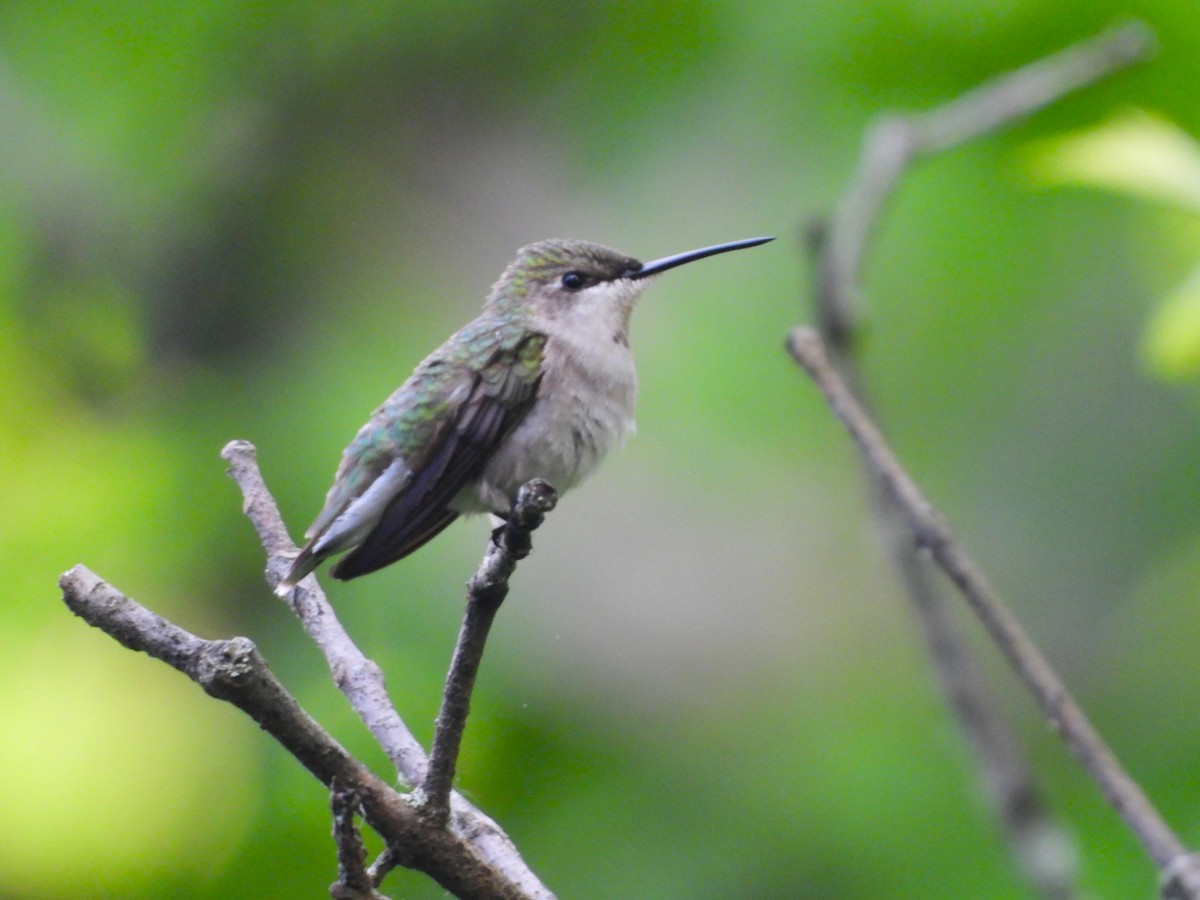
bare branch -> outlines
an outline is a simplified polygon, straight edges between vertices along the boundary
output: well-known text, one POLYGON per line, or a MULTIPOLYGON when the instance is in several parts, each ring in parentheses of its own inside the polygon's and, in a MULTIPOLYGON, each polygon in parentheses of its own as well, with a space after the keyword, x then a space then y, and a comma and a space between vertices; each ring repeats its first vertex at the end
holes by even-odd
POLYGON ((1161 880, 1160 893, 1162 900, 1194 900, 1200 896, 1200 854, 1192 853, 1180 857, 1160 871, 1161 880))
POLYGON ((72 611, 93 626, 103 630, 127 648, 149 654, 188 676, 213 696, 236 705, 254 719, 325 784, 338 776, 348 783, 360 781, 364 772, 326 732, 308 716, 275 678, 249 639, 240 637, 227 640, 210 641, 199 638, 133 601, 83 566, 76 566, 59 579, 66 603, 72 611))
POLYGON ((368 875, 372 884, 376 887, 381 884, 384 878, 399 864, 389 848, 385 848, 380 854, 378 858, 368 868, 368 875))
POLYGON ((476 677, 492 622, 508 591, 508 582, 518 562, 532 552, 531 535, 557 503, 557 493, 545 480, 535 479, 522 486, 506 523, 496 530, 481 565, 468 585, 468 602, 445 686, 442 705, 438 715, 427 778, 420 787, 428 814, 436 820, 447 815, 447 804, 476 677))
MULTIPOLYGON (((324 654, 335 683, 396 767, 402 779, 412 786, 424 780, 427 761, 425 753, 394 708, 388 696, 383 673, 377 664, 365 656, 349 637, 313 576, 301 582, 287 597, 289 605, 307 632, 324 654)), ((297 549, 290 539, 275 503, 263 480, 257 464, 255 447, 246 441, 231 441, 222 451, 222 456, 230 465, 229 474, 243 491, 243 510, 253 525, 267 554, 266 579, 272 589, 277 585, 297 549)))
MULTIPOLYGON (((289 605, 325 655, 335 682, 396 766, 402 778, 419 786, 425 779, 429 760, 390 702, 380 668, 366 657, 346 634, 314 576, 308 576, 289 595, 289 605)), ((229 472, 244 493, 244 510, 256 530, 267 553, 266 580, 274 590, 298 548, 288 539, 285 527, 258 468, 255 447, 246 441, 232 441, 222 450, 222 457, 231 464, 229 472)), ((473 852, 502 878, 524 892, 517 896, 550 899, 553 895, 527 867, 511 840, 492 819, 453 791, 449 799, 450 816, 446 826, 451 835, 469 844, 473 852)), ((407 856, 389 842, 389 850, 372 865, 370 873, 376 886, 394 865, 414 867, 407 856)), ((437 824, 422 814, 427 824, 437 824)))
MULTIPOLYGON (((1006 837, 1010 855, 1034 888, 1048 900, 1069 900, 1077 895, 1077 852, 1073 836, 1058 822, 1046 804, 1008 722, 994 701, 926 560, 919 556, 892 497, 874 477, 869 492, 876 527, 911 602, 927 648, 935 677, 978 761, 980 780, 1006 837)), ((856 334, 845 330, 839 335, 824 335, 829 343, 840 342, 842 353, 833 355, 838 368, 862 402, 863 380, 858 367, 856 334)), ((857 293, 856 289, 840 286, 835 290, 817 291, 820 304, 831 304, 857 293)), ((827 245, 819 231, 813 231, 811 249, 818 260, 818 271, 824 270, 822 254, 827 245)), ((839 322, 846 326, 851 320, 826 309, 817 318, 825 327, 839 322)))
POLYGON ((1078 895, 1077 880, 1078 850, 1073 836, 1050 811, 1007 719, 992 695, 979 668, 926 559, 919 555, 903 522, 882 490, 875 490, 880 505, 893 512, 885 538, 916 611, 937 680, 977 759, 981 783, 1007 839, 1012 859, 1039 894, 1049 900, 1068 900, 1078 895))
POLYGON ((459 897, 551 898, 551 894, 531 877, 514 879, 491 865, 470 843, 471 835, 461 836, 461 822, 452 830, 434 827, 409 802, 354 759, 307 714, 274 677, 250 641, 242 637, 219 641, 205 641, 137 604, 85 568, 77 565, 60 579, 66 604, 81 618, 109 634, 129 649, 141 650, 185 673, 213 696, 236 705, 253 718, 328 787, 336 782, 360 798, 365 819, 388 843, 394 856, 404 865, 424 871, 459 897))
POLYGON ((894 499, 914 540, 935 561, 958 588, 991 637, 1073 753, 1100 788, 1109 803, 1132 830, 1173 889, 1188 890, 1181 897, 1200 898, 1185 885, 1181 871, 1191 872, 1192 860, 1185 847, 1107 747, 1074 699, 945 524, 944 520, 900 466, 882 436, 831 363, 820 337, 810 328, 796 328, 789 337, 788 349, 821 390, 836 416, 849 431, 869 472, 894 499))
MULTIPOLYGON (((353 758, 308 715, 274 677, 250 640, 244 637, 215 641, 201 639, 134 602, 84 567, 78 565, 59 579, 65 601, 71 610, 130 649, 141 650, 183 672, 211 695, 241 708, 327 786, 337 783, 358 796, 365 821, 383 837, 399 863, 424 872, 457 896, 476 898, 506 897, 515 900, 544 900, 553 896, 526 870, 513 850, 509 865, 517 877, 492 863, 472 842, 473 836, 452 819, 450 829, 434 826, 411 803, 353 758)), ((485 842, 484 850, 495 850, 485 842)))
POLYGON ((360 799, 352 790, 335 781, 331 788, 331 809, 333 820, 333 836, 336 844, 339 876, 337 881, 330 888, 330 895, 336 900, 389 900, 375 890, 377 884, 365 867, 366 849, 354 820, 360 799))
MULTIPOLYGON (((887 202, 908 169, 922 158, 948 149, 1007 125, 1150 55, 1154 35, 1142 23, 1132 22, 1112 29, 1054 55, 1000 76, 930 112, 882 117, 867 132, 855 176, 829 222, 814 222, 808 235, 817 278, 817 321, 841 375, 865 404, 863 381, 856 356, 862 273, 869 244, 887 202)), ((1065 900, 1076 895, 1074 840, 1046 808, 1016 739, 993 700, 924 559, 918 557, 888 493, 873 482, 871 496, 875 521, 914 607, 939 682, 980 763, 982 779, 1008 837, 1014 858, 1044 898, 1065 900)))

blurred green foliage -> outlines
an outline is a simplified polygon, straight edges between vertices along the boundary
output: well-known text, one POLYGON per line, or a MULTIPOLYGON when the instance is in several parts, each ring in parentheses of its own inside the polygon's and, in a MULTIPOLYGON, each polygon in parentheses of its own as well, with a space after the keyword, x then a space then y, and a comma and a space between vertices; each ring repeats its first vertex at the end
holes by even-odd
MULTIPOLYGON (((335 875, 325 796, 312 779, 250 723, 171 672, 73 621, 57 599, 56 574, 82 561, 144 603, 205 636, 250 635, 309 710, 383 775, 387 767, 332 687, 317 654, 260 581, 261 555, 216 453, 229 438, 251 439, 296 535, 318 509, 343 445, 417 360, 472 314, 517 245, 556 234, 606 242, 643 258, 764 232, 783 240, 664 277, 634 317, 643 393, 639 437, 555 512, 519 574, 490 646, 460 769, 461 788, 506 827, 536 871, 564 897, 1020 897, 961 745, 934 691, 911 623, 867 524, 859 476, 845 438, 780 347, 787 327, 808 317, 808 268, 795 248, 802 221, 829 208, 852 169, 864 125, 888 108, 923 109, 1135 13, 1159 31, 1158 57, 1003 133, 922 165, 895 198, 869 264, 868 376, 898 451, 1017 609, 1122 757, 1192 846, 1200 842, 1195 634, 1200 550, 1200 439, 1194 382, 1164 385, 1138 364, 1139 337, 1157 303, 1195 267, 1194 227, 1172 212, 1093 191, 1047 190, 1028 177, 1028 149, 1137 105, 1199 135, 1200 21, 1190 0, 1145 2, 881 0, 866 3, 592 2, 557 8, 522 0, 406 4, 120 0, 0 6, 0 547, 9 563, 1 609, 0 892, 6 897, 319 897, 335 875)), ((347 627, 385 668, 399 709, 427 740, 468 577, 485 545, 487 524, 470 520, 387 573, 331 589, 347 627)), ((1155 877, 1139 851, 997 663, 994 677, 1057 807, 1079 835, 1086 888, 1096 897, 1152 896, 1155 877)), ((384 887, 395 897, 441 897, 424 878, 397 872, 384 887)))
MULTIPOLYGON (((1094 185, 1180 208, 1195 217, 1200 211, 1200 144, 1172 123, 1152 114, 1134 111, 1081 132, 1044 141, 1032 154, 1033 169, 1052 183, 1094 185)), ((1168 379, 1194 379, 1200 372, 1200 269, 1195 270, 1165 296, 1151 319, 1143 341, 1144 357, 1153 371, 1168 379)), ((1192 255, 1200 255, 1200 229, 1194 221, 1188 228, 1169 220, 1162 223, 1163 239, 1189 245, 1192 255)))

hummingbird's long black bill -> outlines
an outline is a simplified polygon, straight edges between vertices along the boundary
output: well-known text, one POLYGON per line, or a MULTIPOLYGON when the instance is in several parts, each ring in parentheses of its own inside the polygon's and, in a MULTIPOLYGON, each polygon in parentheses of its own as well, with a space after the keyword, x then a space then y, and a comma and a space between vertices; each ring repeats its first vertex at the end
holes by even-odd
POLYGON ((624 276, 634 280, 655 275, 680 265, 725 252, 756 246, 774 240, 774 237, 759 237, 725 243, 685 252, 666 257, 643 264, 641 268, 628 273, 624 276))

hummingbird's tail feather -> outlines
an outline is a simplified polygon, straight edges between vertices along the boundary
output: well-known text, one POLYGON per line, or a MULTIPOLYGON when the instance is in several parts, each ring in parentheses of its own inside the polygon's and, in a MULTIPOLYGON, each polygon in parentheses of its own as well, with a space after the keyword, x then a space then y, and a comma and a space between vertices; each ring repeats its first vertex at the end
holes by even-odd
POLYGON ((298 582, 314 570, 323 557, 319 556, 313 552, 313 543, 311 542, 303 548, 292 562, 288 572, 275 588, 275 593, 282 598, 295 587, 298 582))
POLYGON ((378 527, 357 547, 340 560, 330 573, 335 579, 348 580, 377 570, 397 561, 413 552, 437 535, 455 520, 459 514, 455 511, 443 508, 439 510, 432 509, 418 520, 409 520, 403 532, 403 540, 398 541, 386 529, 378 527))

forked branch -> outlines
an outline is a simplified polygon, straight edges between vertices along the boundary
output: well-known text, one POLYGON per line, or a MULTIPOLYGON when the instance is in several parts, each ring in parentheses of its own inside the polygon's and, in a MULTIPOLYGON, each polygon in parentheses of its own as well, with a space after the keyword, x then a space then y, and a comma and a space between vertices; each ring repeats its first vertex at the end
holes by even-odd
MULTIPOLYGON (((135 602, 80 565, 61 578, 64 600, 74 612, 130 649, 145 651, 187 675, 211 695, 240 707, 331 790, 340 877, 330 890, 341 898, 376 898, 375 888, 393 866, 400 865, 423 871, 458 897, 551 900, 553 896, 527 867, 510 840, 493 821, 446 786, 441 795, 441 816, 430 817, 425 799, 399 793, 351 756, 302 709, 275 677, 247 637, 215 641, 201 639, 135 602), (384 856, 369 868, 363 865, 363 848, 353 819, 358 813, 388 844, 384 856)), ((421 784, 430 770, 428 758, 391 704, 380 671, 349 639, 314 579, 309 577, 289 595, 289 604, 325 655, 336 683, 409 784, 421 784)), ((267 582, 273 589, 287 561, 295 551, 257 467, 253 446, 234 441, 222 452, 245 496, 245 509, 267 551, 267 582)), ((476 579, 494 577, 498 553, 505 584, 516 559, 507 549, 490 546, 476 579)), ((528 549, 528 528, 511 541, 528 549)))

